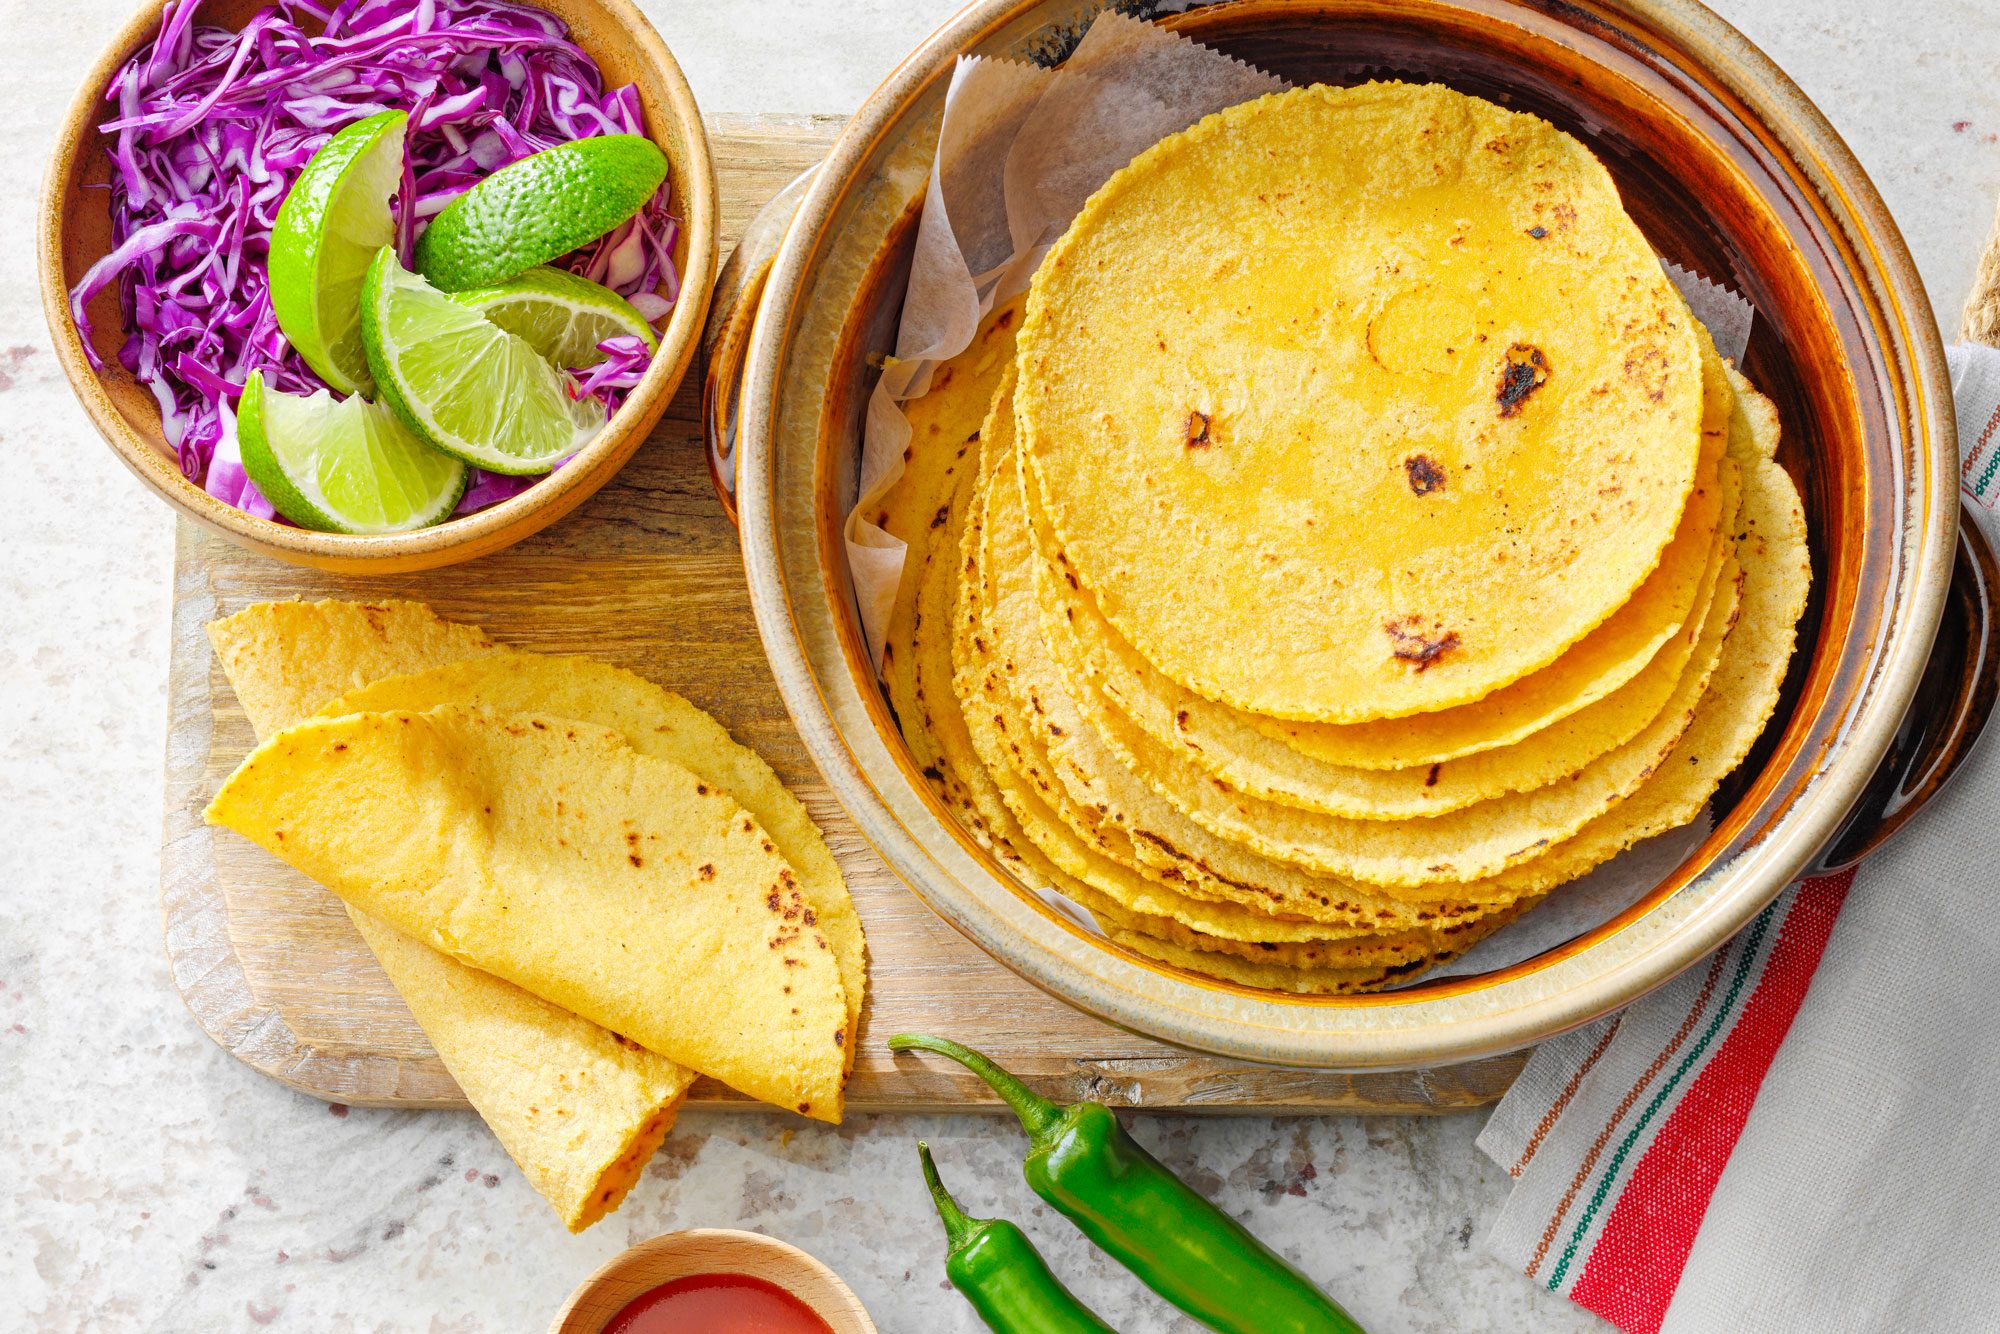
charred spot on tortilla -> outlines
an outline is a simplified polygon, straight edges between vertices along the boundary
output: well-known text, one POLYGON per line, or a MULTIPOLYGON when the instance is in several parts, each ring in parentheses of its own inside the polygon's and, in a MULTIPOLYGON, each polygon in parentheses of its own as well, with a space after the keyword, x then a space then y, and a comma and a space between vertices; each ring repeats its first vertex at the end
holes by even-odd
POLYGON ((1446 473, 1434 460, 1423 454, 1413 454, 1404 460, 1403 465, 1411 491, 1418 496, 1428 495, 1446 485, 1446 473))
POLYGON ((1407 616, 1383 623, 1384 632, 1390 637, 1393 657, 1409 664, 1419 673, 1427 670, 1461 644, 1458 632, 1446 630, 1440 625, 1428 623, 1420 616, 1407 616))
POLYGON ((1504 360, 1496 395, 1502 418, 1515 417, 1531 395, 1546 383, 1550 373, 1546 358, 1540 349, 1528 344, 1515 343, 1509 349, 1504 360))
POLYGON ((1187 448, 1206 448, 1211 444, 1209 415, 1196 410, 1190 409, 1185 422, 1185 444, 1187 448))

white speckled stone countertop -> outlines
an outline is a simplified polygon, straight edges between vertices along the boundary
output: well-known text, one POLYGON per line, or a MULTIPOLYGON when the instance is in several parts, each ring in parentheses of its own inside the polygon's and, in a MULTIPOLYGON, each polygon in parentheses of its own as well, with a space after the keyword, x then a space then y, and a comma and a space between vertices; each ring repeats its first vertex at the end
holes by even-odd
MULTIPOLYGON (((34 193, 57 119, 90 61, 137 0, 0 1, 0 163, 13 187, 0 195, 0 534, 0 1106, 0 1330, 527 1331, 541 1329, 582 1275, 629 1243, 682 1226, 745 1226, 801 1244, 843 1273, 886 1332, 974 1330, 977 1322, 941 1277, 941 1237, 913 1166, 912 1140, 928 1136, 967 1209, 1017 1217, 1073 1286, 1128 1332, 1187 1327, 1032 1198, 1018 1174, 1019 1132, 996 1119, 862 1117, 837 1130, 768 1115, 687 1115, 620 1213, 579 1239, 567 1236, 472 1114, 351 1111, 290 1092, 230 1060, 199 1032, 177 999, 160 952, 157 883, 172 518, 104 450, 70 396, 47 344, 31 263, 34 193)), ((1374 1334, 1607 1329, 1484 1255, 1481 1242, 1507 1183, 1473 1148, 1479 1116, 1439 1119, 1138 1119, 1136 1133, 1349 1304, 1374 1334)), ((1800 82, 1847 137, 1898 215, 1941 317, 1951 329, 2000 193, 2000 10, 1989 0, 1711 0, 1800 82)), ((710 112, 846 112, 954 6, 955 0, 643 0, 710 112)))

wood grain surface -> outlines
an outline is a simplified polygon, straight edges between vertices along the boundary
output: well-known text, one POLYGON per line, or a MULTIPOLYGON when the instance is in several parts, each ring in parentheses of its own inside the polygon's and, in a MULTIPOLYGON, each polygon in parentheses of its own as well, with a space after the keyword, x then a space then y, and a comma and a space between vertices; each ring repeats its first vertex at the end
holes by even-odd
MULTIPOLYGON (((252 732, 208 647, 204 623, 256 601, 294 597, 413 597, 524 649, 591 654, 679 690, 765 756, 825 829, 866 925, 871 961, 870 995, 847 1105, 853 1112, 999 1106, 972 1076, 936 1061, 891 1060, 881 1039, 905 1028, 942 1032, 981 1047, 1058 1097, 1092 1096, 1120 1105, 1224 1111, 1444 1111, 1485 1105, 1502 1093, 1524 1060, 1516 1055, 1438 1070, 1350 1075, 1260 1067, 1189 1054, 1113 1028, 1047 995, 994 962, 930 912, 868 847, 827 792, 798 740, 768 671, 749 605, 734 533, 710 488, 698 423, 698 367, 648 441, 617 478, 566 520, 511 549, 456 568, 392 577, 339 576, 292 567, 238 549, 182 520, 177 542, 162 888, 167 949, 175 979, 198 1023, 231 1054, 288 1085, 330 1100, 363 1105, 464 1106, 461 1095, 335 899, 248 842, 201 824, 204 804, 252 744, 252 732)), ((722 183, 723 235, 731 240, 761 203, 825 151, 839 120, 723 117, 709 122, 722 183)), ((744 1104, 740 1095, 704 1079, 691 1094, 694 1104, 744 1104)))

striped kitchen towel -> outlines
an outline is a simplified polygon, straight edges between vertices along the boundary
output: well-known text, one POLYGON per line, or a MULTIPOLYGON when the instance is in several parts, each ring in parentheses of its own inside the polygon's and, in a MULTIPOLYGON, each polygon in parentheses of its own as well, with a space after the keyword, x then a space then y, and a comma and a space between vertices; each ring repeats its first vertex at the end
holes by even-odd
MULTIPOLYGON (((2000 984, 1995 979, 2000 907, 2000 744, 1982 744, 1952 787, 1862 868, 1794 884, 1714 957, 1623 1012, 1541 1046, 1485 1128, 1478 1144, 1516 1180, 1488 1246, 1527 1275, 1632 1334, 1884 1334, 2000 1331, 2000 984)), ((2000 498, 2000 351, 1951 349, 1965 485, 1983 521, 2000 498)))

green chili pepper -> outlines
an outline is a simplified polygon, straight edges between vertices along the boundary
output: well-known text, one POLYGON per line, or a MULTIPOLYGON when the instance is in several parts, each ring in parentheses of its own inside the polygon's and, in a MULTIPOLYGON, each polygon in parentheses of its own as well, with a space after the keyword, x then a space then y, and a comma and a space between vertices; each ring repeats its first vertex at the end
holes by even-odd
POLYGON ((1365 1334, 1352 1318, 1297 1270, 1262 1244, 1240 1224, 1181 1181, 1126 1133, 1108 1106, 1090 1100, 1064 1108, 1039 1095, 983 1055, 952 1041, 905 1033, 888 1039, 891 1051, 922 1050, 950 1057, 980 1076, 1015 1111, 1031 1141, 1023 1172, 1032 1189, 1155 1291, 1207 1326, 1224 1334, 1365 1334))
POLYGON ((941 1182, 926 1143, 919 1141, 917 1148, 925 1177, 949 1238, 946 1271, 950 1282, 966 1297, 987 1325, 999 1334, 1117 1334, 1072 1295, 1056 1277, 1019 1227, 1006 1219, 973 1219, 964 1215, 941 1182))

